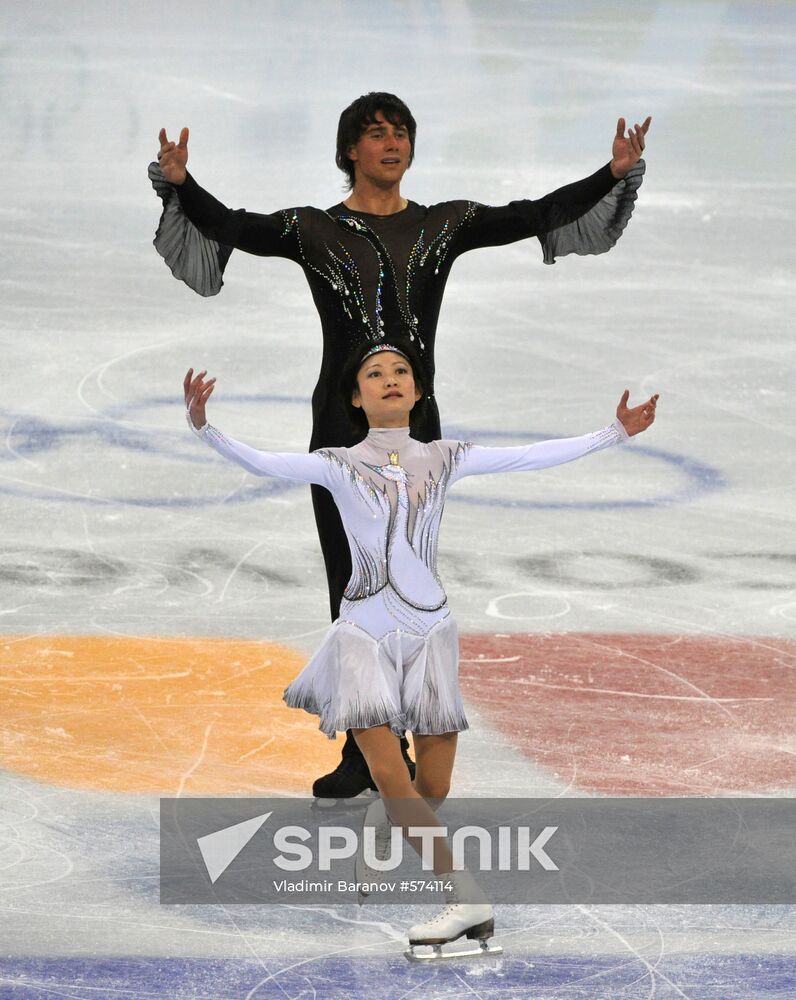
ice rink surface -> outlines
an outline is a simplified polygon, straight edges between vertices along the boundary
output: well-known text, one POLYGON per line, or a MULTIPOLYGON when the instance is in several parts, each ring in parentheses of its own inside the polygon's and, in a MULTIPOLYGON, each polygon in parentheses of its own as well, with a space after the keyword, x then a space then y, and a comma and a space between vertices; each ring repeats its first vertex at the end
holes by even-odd
POLYGON ((160 127, 191 126, 190 167, 199 182, 229 205, 268 212, 294 205, 332 206, 343 194, 333 157, 337 115, 358 94, 374 89, 398 92, 419 121, 415 161, 402 190, 421 204, 460 196, 493 204, 538 196, 607 162, 617 117, 652 118, 645 179, 631 224, 610 254, 543 265, 537 241, 469 253, 454 266, 437 335, 438 397, 445 435, 498 445, 585 432, 607 424, 621 392, 662 394, 656 426, 629 448, 543 473, 472 481, 451 496, 441 542, 441 569, 463 637, 463 679, 471 731, 461 738, 453 795, 792 795, 796 789, 796 580, 793 317, 796 6, 786 2, 243 2, 3 2, 0 120, 4 142, 0 476, 3 532, 0 565, 0 998, 155 998, 622 998, 711 1000, 796 996, 796 912, 784 906, 498 907, 502 959, 417 968, 400 957, 406 930, 417 915, 400 908, 163 907, 158 904, 158 796, 304 794, 340 751, 279 698, 328 625, 325 584, 307 489, 254 479, 223 463, 186 432, 180 382, 189 364, 219 377, 211 417, 218 426, 258 446, 303 451, 310 434, 309 398, 320 360, 319 324, 301 271, 290 262, 233 255, 220 296, 202 300, 173 279, 151 245, 160 207, 145 177, 160 127))

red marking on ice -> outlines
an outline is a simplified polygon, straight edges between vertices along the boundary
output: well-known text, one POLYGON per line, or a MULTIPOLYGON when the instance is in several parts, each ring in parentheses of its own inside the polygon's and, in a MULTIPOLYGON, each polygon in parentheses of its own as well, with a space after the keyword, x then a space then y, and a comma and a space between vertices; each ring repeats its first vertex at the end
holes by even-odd
POLYGON ((585 634, 501 636, 486 634, 461 636, 461 673, 464 695, 512 745, 566 782, 585 790, 614 795, 692 795, 766 792, 796 789, 796 641, 763 638, 585 634))

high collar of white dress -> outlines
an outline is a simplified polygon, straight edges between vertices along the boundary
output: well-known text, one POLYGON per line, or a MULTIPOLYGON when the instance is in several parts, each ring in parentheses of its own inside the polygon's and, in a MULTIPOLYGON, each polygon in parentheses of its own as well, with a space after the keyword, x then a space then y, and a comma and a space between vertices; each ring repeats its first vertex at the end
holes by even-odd
POLYGON ((395 449, 403 445, 409 440, 410 434, 410 428, 406 426, 405 427, 387 428, 371 428, 365 440, 369 443, 379 448, 395 449))

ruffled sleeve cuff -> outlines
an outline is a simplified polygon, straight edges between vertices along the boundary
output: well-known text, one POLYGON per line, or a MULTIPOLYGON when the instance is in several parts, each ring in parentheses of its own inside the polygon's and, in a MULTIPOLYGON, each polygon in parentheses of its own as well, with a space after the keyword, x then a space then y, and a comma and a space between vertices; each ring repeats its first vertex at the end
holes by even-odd
POLYGON ((185 214, 175 187, 166 180, 158 164, 152 161, 148 169, 148 176, 156 193, 163 203, 163 209, 153 244, 175 277, 184 282, 193 290, 203 296, 212 296, 219 292, 223 284, 222 276, 233 248, 206 237, 191 222, 185 214))
POLYGON ((573 253, 580 255, 601 254, 611 249, 621 236, 631 217, 645 170, 645 162, 642 158, 623 178, 618 181, 604 197, 587 212, 577 219, 539 235, 546 264, 553 264, 556 258, 573 253))

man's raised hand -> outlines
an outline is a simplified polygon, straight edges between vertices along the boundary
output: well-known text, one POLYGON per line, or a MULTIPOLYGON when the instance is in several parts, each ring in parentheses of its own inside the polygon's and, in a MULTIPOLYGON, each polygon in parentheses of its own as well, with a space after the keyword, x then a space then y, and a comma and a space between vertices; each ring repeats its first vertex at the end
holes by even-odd
POLYGON ((203 370, 195 376, 193 369, 188 369, 183 383, 185 403, 192 423, 195 428, 200 429, 207 423, 205 409, 205 405, 215 386, 215 377, 204 383, 204 377, 207 373, 203 370))
POLYGON ((635 128, 628 128, 625 137, 625 119, 620 117, 617 123, 617 128, 612 147, 612 157, 610 168, 614 177, 620 180, 636 164, 643 154, 645 146, 645 138, 651 122, 651 117, 647 117, 642 125, 635 124, 635 128))
POLYGON ((183 127, 181 131, 178 144, 168 140, 165 128, 161 128, 159 133, 160 149, 158 155, 159 166, 166 180, 175 185, 181 185, 186 179, 186 167, 188 156, 188 148, 189 128, 183 127))
POLYGON ((657 402, 660 395, 655 394, 646 402, 630 409, 627 405, 629 397, 629 390, 625 390, 617 408, 616 415, 622 424, 628 436, 633 436, 644 431, 654 422, 657 402))

